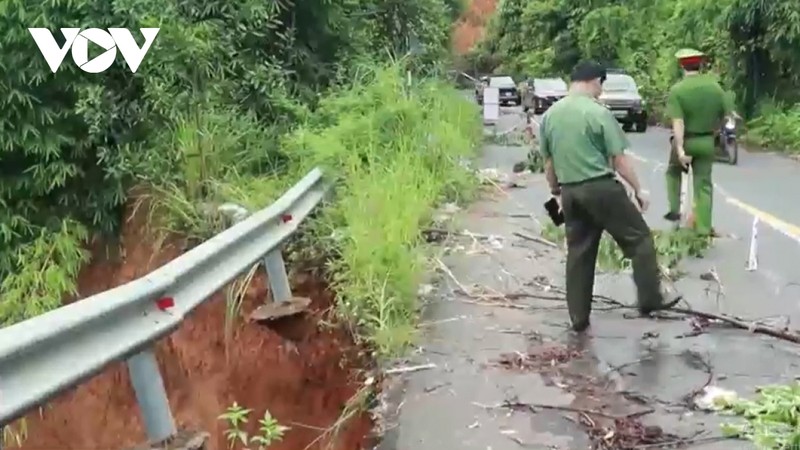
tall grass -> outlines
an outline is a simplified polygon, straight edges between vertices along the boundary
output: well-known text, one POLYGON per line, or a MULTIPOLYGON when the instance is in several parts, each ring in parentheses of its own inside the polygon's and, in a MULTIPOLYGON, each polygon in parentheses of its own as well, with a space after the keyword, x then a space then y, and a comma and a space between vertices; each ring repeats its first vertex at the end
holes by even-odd
POLYGON ((480 137, 481 128, 476 108, 451 87, 433 80, 413 80, 410 84, 399 65, 372 70, 361 82, 325 100, 315 122, 307 124, 287 139, 286 146, 300 166, 322 165, 336 180, 336 201, 323 218, 322 234, 336 236, 330 243, 337 257, 331 263, 334 285, 340 298, 339 311, 352 320, 381 354, 396 353, 412 341, 418 309, 416 291, 425 268, 425 246, 420 237, 420 232, 430 220, 433 209, 440 201, 466 199, 474 192, 473 175, 464 168, 462 160, 473 156, 480 137))

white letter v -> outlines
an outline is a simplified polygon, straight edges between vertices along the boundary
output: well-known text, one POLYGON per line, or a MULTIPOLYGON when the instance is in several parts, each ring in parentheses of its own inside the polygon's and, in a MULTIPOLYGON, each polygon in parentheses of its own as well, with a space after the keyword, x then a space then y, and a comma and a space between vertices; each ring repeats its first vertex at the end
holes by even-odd
POLYGON ((66 54, 69 50, 80 31, 80 28, 62 28, 61 31, 65 38, 65 43, 63 47, 59 47, 50 31, 45 28, 28 28, 29 31, 50 68, 53 73, 56 73, 62 62, 66 54))
POLYGON ((145 39, 145 41, 141 48, 139 48, 130 31, 123 28, 109 28, 108 30, 115 42, 119 50, 131 71, 135 73, 140 65, 144 57, 148 51, 160 29, 158 28, 141 28, 140 30, 145 39))

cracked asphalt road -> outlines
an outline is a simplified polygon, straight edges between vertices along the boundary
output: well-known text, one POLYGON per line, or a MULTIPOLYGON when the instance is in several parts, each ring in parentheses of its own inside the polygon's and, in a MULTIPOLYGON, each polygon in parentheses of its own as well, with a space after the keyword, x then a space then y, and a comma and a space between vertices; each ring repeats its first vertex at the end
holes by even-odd
MULTIPOLYGON (((543 220, 542 204, 547 198, 546 184, 541 174, 527 178, 527 187, 492 193, 457 218, 458 228, 498 237, 498 245, 463 237, 443 261, 453 277, 443 274, 426 307, 423 341, 412 364, 435 363, 435 368, 402 375, 397 386, 404 392, 381 450, 447 450, 588 449, 591 444, 577 410, 601 411, 612 417, 652 410, 640 420, 678 436, 718 437, 721 417, 685 408, 685 396, 705 385, 710 376, 711 383, 750 396, 757 385, 792 381, 800 363, 797 346, 738 330, 716 329, 692 338, 678 338, 692 328, 686 320, 627 319, 621 311, 596 303, 591 334, 580 340, 567 331, 568 318, 563 301, 522 298, 501 306, 497 301, 456 293, 461 288, 481 287, 481 292, 545 294, 541 283, 563 286, 563 251, 516 238, 514 232, 539 235, 536 220, 508 216, 531 213, 543 220), (516 371, 498 367, 497 361, 503 354, 535 354, 545 348, 564 345, 582 354, 563 364, 546 365, 538 370, 516 371), (546 405, 551 409, 502 407, 503 402, 546 405)), ((800 192, 800 165, 775 156, 743 154, 739 167, 716 167, 715 224, 720 231, 737 237, 719 240, 706 257, 681 264, 688 273, 677 285, 695 309, 754 317, 781 315, 795 317, 798 313, 797 291, 790 288, 792 280, 800 280, 800 265, 793 264, 800 249, 787 223, 800 222, 800 209, 782 193, 800 192), (767 214, 759 230, 759 270, 745 272, 753 214, 767 214), (721 299, 707 292, 711 283, 699 279, 700 273, 715 268, 725 288, 721 299), (767 225, 780 220, 786 221, 781 231, 767 225)), ((652 205, 646 216, 653 229, 668 227, 661 217, 666 207, 662 161, 666 160, 667 131, 655 128, 645 134, 630 134, 643 184, 651 191, 652 205)), ((599 274, 594 292, 633 305, 635 290, 628 274, 599 274)), ((509 173, 513 164, 525 156, 526 148, 488 145, 481 164, 509 173)), ((727 440, 696 443, 681 448, 728 450, 755 448, 747 442, 727 440)), ((506 109, 496 129, 509 129, 522 119, 506 109)))

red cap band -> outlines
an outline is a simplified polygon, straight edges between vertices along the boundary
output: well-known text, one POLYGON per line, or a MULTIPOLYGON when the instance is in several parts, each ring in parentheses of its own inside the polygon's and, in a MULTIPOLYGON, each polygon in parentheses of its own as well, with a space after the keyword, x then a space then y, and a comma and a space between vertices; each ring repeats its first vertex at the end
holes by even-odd
POLYGON ((679 59, 679 63, 682 65, 690 65, 697 64, 702 62, 703 58, 702 56, 690 56, 692 57, 688 57, 679 59))

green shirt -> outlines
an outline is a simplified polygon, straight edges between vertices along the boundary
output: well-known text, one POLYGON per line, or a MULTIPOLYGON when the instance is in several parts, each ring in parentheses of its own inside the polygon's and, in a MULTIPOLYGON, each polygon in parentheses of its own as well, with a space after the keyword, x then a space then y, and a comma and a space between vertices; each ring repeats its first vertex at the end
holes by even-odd
POLYGON ((552 158, 553 167, 560 184, 576 183, 614 173, 610 161, 610 157, 622 154, 629 146, 627 138, 611 111, 587 95, 571 92, 569 95, 552 105, 544 115, 540 127, 540 149, 545 158, 552 158))
POLYGON ((683 119, 686 133, 701 134, 706 134, 716 131, 719 127, 724 117, 732 112, 732 101, 713 76, 704 74, 688 75, 671 88, 667 101, 667 115, 672 119, 683 119))

